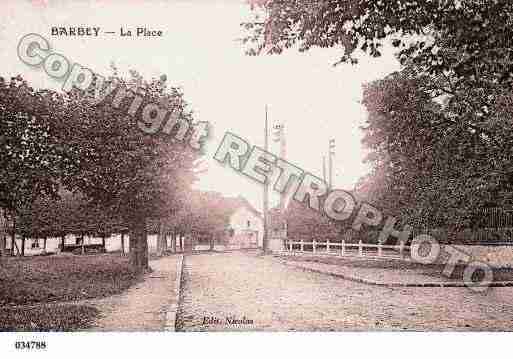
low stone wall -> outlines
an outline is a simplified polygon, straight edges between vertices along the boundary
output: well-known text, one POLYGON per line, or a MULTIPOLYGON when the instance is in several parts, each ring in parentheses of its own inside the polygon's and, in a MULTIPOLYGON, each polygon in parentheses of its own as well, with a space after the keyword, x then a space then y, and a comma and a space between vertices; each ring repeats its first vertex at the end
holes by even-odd
POLYGON ((453 246, 472 256, 472 259, 482 261, 490 265, 498 267, 513 267, 513 245, 509 246, 508 245, 492 246, 468 245, 455 245, 453 246))

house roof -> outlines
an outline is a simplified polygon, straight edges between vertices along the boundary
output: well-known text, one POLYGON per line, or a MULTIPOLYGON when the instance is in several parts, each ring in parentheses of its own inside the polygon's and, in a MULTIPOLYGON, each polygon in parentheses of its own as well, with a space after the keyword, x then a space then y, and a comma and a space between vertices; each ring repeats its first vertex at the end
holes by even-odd
POLYGON ((247 209, 260 218, 262 218, 262 213, 255 209, 244 197, 240 196, 237 197, 225 197, 224 196, 223 201, 228 210, 230 217, 236 211, 240 208, 245 208, 247 209))

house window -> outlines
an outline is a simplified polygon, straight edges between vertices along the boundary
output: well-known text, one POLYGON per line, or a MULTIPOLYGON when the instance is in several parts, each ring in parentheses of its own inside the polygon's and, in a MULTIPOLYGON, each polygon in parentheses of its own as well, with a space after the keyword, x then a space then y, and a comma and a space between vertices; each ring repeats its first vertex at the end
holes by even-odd
POLYGON ((251 224, 251 223, 248 219, 247 223, 247 227, 250 228, 251 224))
POLYGON ((31 248, 39 248, 39 241, 38 239, 34 239, 31 244, 31 248))

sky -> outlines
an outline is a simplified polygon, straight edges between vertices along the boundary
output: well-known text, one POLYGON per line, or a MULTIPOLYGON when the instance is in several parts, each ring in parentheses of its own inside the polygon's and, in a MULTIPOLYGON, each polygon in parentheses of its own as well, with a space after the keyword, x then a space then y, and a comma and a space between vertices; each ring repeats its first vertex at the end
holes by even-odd
MULTIPOLYGON (((360 104, 363 84, 383 77, 401 67, 389 51, 380 59, 363 58, 358 66, 346 65, 332 66, 342 54, 343 49, 314 49, 306 53, 290 50, 280 55, 246 56, 239 40, 245 34, 239 23, 250 19, 251 11, 245 0, 139 1, 100 1, 2 0, 0 6, 3 21, 0 25, 0 76, 8 77, 20 74, 34 86, 58 89, 62 84, 52 79, 40 68, 30 68, 18 59, 16 50, 18 42, 26 33, 37 33, 49 40, 52 50, 101 74, 109 74, 109 64, 113 61, 121 71, 136 69, 146 77, 157 77, 166 73, 170 85, 181 87, 197 121, 207 121, 211 124, 212 132, 206 147, 205 165, 208 170, 195 185, 199 189, 219 191, 227 196, 244 196, 259 210, 262 206, 262 186, 213 160, 213 156, 226 130, 236 134, 254 145, 263 146, 265 110, 267 104, 270 127, 279 123, 284 124, 287 147, 287 160, 306 171, 322 176, 322 156, 327 155, 329 138, 336 141, 336 153, 333 160, 334 174, 333 187, 349 190, 368 169, 362 162, 365 151, 360 143, 362 134, 359 128, 365 120, 365 108, 360 104), (101 26, 101 32, 112 31, 116 33, 85 38, 51 36, 51 26, 101 26), (120 29, 130 29, 145 27, 151 30, 163 30, 163 36, 154 38, 122 38, 118 36, 120 29)), ((271 142, 271 152, 279 153, 278 145, 271 142)))

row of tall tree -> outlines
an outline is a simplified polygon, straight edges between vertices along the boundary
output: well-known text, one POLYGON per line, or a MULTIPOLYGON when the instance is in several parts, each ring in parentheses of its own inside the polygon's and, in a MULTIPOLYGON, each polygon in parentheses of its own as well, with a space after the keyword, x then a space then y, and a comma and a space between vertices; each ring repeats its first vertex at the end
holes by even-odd
MULTIPOLYGON (((174 141, 171 136, 160 131, 150 136, 140 130, 136 122, 141 116, 128 117, 127 113, 132 100, 128 99, 115 107, 111 97, 98 104, 91 101, 90 94, 76 89, 68 93, 33 88, 19 76, 7 80, 0 77, 0 204, 11 224, 10 229, 13 239, 17 233, 24 237, 56 237, 71 233, 105 235, 125 230, 130 236, 130 262, 141 271, 148 268, 147 234, 150 222, 157 223, 183 231, 192 229, 194 224, 199 228, 214 226, 196 210, 205 211, 203 197, 190 188, 196 178, 201 153, 180 142, 174 141)), ((179 114, 180 118, 193 124, 193 116, 180 89, 167 85, 165 78, 145 80, 135 71, 131 71, 127 79, 119 75, 116 68, 103 86, 116 82, 118 87, 133 88, 144 94, 144 103, 158 103, 160 107, 179 114)))
MULTIPOLYGON (((52 199, 45 197, 38 199, 29 207, 23 209, 17 218, 16 234, 21 240, 21 247, 17 249, 20 255, 24 257, 25 240, 30 238, 60 240, 60 245, 64 245, 65 235, 72 234, 79 238, 86 236, 99 237, 105 240, 114 234, 122 234, 122 248, 127 248, 123 241, 128 233, 128 227, 121 216, 105 207, 91 205, 84 196, 61 189, 58 198, 52 199)), ((174 246, 184 247, 183 239, 186 235, 193 240, 201 238, 210 242, 211 246, 224 235, 228 225, 230 211, 225 199, 220 193, 191 190, 188 194, 188 200, 179 207, 175 208, 172 215, 167 217, 155 217, 148 220, 146 224, 146 233, 157 235, 157 253, 162 254, 167 250, 168 236, 174 241, 179 240, 174 246)), ((11 245, 12 252, 16 250, 16 246, 11 245)))

